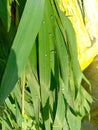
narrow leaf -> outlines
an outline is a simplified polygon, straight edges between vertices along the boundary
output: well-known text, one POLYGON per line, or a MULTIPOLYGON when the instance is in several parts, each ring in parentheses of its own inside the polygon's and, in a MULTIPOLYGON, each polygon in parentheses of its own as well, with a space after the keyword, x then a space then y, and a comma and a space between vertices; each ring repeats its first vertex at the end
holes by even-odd
POLYGON ((58 94, 58 102, 56 114, 53 126, 53 130, 62 130, 64 124, 65 116, 65 105, 63 96, 61 90, 60 90, 58 94))
POLYGON ((49 97, 50 81, 50 38, 48 38, 52 35, 49 33, 48 20, 49 22, 48 15, 47 3, 46 1, 45 8, 45 12, 44 17, 41 28, 40 27, 39 36, 39 75, 40 79, 41 91, 42 105, 44 106, 47 101, 48 97, 49 97))

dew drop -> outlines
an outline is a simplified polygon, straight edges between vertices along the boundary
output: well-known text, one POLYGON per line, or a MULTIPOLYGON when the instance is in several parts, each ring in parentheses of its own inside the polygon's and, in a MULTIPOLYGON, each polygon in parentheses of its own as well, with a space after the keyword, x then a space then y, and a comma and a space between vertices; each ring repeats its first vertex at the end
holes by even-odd
POLYGON ((43 24, 45 24, 45 20, 43 20, 43 24))
POLYGON ((64 91, 64 88, 62 88, 62 91, 64 91))
POLYGON ((53 54, 57 52, 54 50, 49 51, 52 53, 50 54, 53 54))
POLYGON ((52 21, 54 19, 53 15, 51 15, 50 18, 52 21))
POLYGON ((49 36, 52 37, 52 33, 49 33, 49 36))

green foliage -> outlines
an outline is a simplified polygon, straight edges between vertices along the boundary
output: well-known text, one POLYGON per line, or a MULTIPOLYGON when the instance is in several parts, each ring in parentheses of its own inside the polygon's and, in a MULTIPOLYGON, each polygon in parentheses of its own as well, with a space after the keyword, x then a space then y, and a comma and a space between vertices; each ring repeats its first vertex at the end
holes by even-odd
POLYGON ((24 12, 22 16, 22 18, 19 25, 17 33, 14 40, 13 45, 11 49, 9 57, 6 68, 2 81, 0 91, 0 102, 3 102, 6 96, 7 96, 14 86, 16 82, 20 76, 23 70, 26 63, 27 59, 32 47, 37 34, 39 28, 42 20, 43 10, 43 1, 41 2, 35 2, 35 6, 34 3, 34 1, 27 1, 24 12), (36 14, 37 11, 41 13, 36 14), (24 26, 27 27, 26 30, 26 32, 24 26), (35 16, 39 15, 39 17, 38 18, 35 16), (34 25, 35 28, 34 29, 32 25, 34 25), (27 24, 29 20, 29 22, 28 26, 27 24), (7 83, 8 87, 6 87, 6 85, 7 83), (31 18, 32 15, 32 20, 31 18), (25 52, 24 54, 22 53, 25 52), (29 7, 29 11, 28 9, 29 7), (28 18, 27 16, 28 14, 28 18))
MULTIPOLYGON (((28 0, 23 2, 23 6, 21 0, 17 1, 11 1, 9 8, 12 8, 14 3, 15 14, 10 9, 10 16, 11 22, 7 19, 6 15, 2 17, 2 12, 0 12, 0 25, 3 25, 0 30, 0 46, 3 46, 3 49, 0 49, 0 70, 1 74, 0 75, 1 79, 0 92, 0 105, 1 103, 0 111, 3 113, 0 116, 1 128, 4 130, 6 129, 11 130, 20 130, 21 128, 24 130, 59 130, 80 130, 81 125, 81 121, 84 116, 89 113, 90 109, 89 107, 89 103, 92 103, 92 99, 90 95, 86 91, 81 84, 81 81, 84 80, 87 82, 80 68, 78 61, 76 43, 75 33, 72 25, 68 18, 60 11, 56 0, 46 0, 48 1, 40 0, 28 0), (5 26, 4 17, 6 17, 6 21, 9 26, 5 26), (11 20, 11 15, 13 16, 11 20)), ((4 11, 6 10, 6 7, 1 6, 2 0, 0 4, 0 8, 4 11)), ((5 3, 7 4, 7 0, 5 3)))

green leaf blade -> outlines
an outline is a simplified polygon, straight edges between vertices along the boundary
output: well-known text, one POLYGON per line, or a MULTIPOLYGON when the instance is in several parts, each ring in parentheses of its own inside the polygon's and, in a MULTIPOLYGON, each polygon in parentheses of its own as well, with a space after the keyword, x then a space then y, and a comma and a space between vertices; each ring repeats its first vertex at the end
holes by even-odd
POLYGON ((32 0, 28 0, 25 7, 20 23, 18 29, 16 36, 14 40, 12 48, 8 61, 5 71, 2 81, 0 89, 0 103, 2 103, 8 95, 10 92, 14 87, 18 79, 18 77, 20 77, 25 66, 31 50, 36 37, 38 32, 41 25, 42 20, 43 16, 44 8, 44 0, 38 0, 40 1, 32 0), (40 17, 37 17, 38 16, 40 17))

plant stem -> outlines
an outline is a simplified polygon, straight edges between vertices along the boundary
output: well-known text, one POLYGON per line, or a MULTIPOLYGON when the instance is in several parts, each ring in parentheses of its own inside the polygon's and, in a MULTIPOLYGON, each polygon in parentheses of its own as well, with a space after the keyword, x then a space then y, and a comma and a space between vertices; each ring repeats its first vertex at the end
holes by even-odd
MULTIPOLYGON (((25 83, 25 73, 24 71, 21 79, 22 89, 22 117, 24 118, 24 95, 25 83)), ((23 119, 22 123, 22 127, 21 130, 24 130, 24 119, 23 119)))

